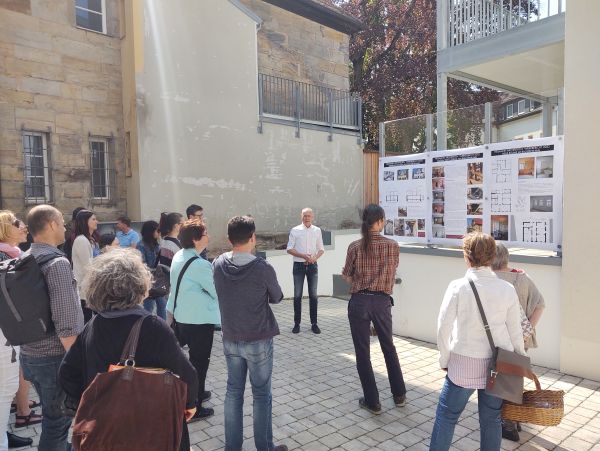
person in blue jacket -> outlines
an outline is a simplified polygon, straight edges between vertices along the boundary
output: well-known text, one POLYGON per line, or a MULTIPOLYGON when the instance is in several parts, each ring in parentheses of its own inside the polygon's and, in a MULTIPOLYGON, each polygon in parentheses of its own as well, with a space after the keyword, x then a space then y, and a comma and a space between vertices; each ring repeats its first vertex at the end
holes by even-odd
POLYGON ((180 230, 179 238, 182 248, 173 257, 170 275, 171 290, 167 305, 169 316, 177 322, 176 334, 181 346, 189 345, 189 359, 197 371, 199 383, 198 392, 197 410, 191 422, 214 415, 214 409, 202 406, 211 396, 211 392, 205 390, 205 382, 211 354, 215 326, 221 323, 218 301, 213 279, 213 272, 212 265, 206 260, 199 256, 208 245, 209 237, 204 223, 198 219, 192 219, 184 222, 180 230), (187 263, 177 294, 177 281, 187 263))

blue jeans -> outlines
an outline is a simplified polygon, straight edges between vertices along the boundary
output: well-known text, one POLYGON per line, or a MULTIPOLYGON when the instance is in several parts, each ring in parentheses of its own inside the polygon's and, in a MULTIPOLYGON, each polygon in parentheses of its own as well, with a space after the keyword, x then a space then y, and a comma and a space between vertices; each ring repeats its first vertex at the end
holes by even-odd
POLYGON ((32 357, 22 354, 19 359, 23 370, 24 378, 33 384, 39 396, 42 406, 42 430, 38 451, 67 451, 67 440, 69 428, 71 424, 71 418, 63 416, 61 412, 61 406, 64 398, 63 392, 58 383, 57 376, 60 364, 64 356, 44 357, 32 357))
POLYGON ((243 412, 244 394, 247 371, 249 373, 253 397, 253 418, 254 440, 255 446, 258 451, 270 451, 274 450, 272 431, 272 404, 271 381, 273 362, 273 338, 250 342, 236 342, 223 340, 223 345, 228 371, 227 388, 224 406, 226 451, 238 451, 242 449, 243 437, 243 412))
MULTIPOLYGON (((470 397, 475 390, 461 387, 454 384, 447 376, 440 395, 429 451, 446 451, 450 449, 456 424, 470 397)), ((503 400, 485 393, 484 389, 478 389, 478 405, 480 429, 480 451, 498 451, 501 447, 501 409, 503 400)))
POLYGON ((154 305, 156 305, 156 315, 166 321, 166 313, 167 297, 159 297, 157 298, 147 298, 143 301, 143 305, 144 309, 153 314, 154 309, 154 305))
POLYGON ((308 287, 310 316, 311 324, 317 324, 317 310, 318 300, 317 295, 318 273, 318 266, 316 263, 307 265, 301 262, 293 262, 293 269, 294 291, 294 324, 300 324, 301 320, 302 300, 304 281, 306 277, 308 287))

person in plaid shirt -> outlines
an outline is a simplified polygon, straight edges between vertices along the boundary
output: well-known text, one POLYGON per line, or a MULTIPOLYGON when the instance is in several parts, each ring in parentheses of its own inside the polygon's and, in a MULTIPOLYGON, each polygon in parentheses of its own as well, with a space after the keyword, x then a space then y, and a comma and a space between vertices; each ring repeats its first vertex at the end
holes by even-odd
POLYGON ((380 414, 382 410, 370 358, 370 325, 372 321, 385 359, 392 395, 396 406, 401 407, 406 404, 406 389, 392 334, 392 321, 391 308, 393 304, 392 294, 395 281, 396 269, 399 262, 399 248, 396 242, 381 235, 385 222, 384 210, 379 205, 371 204, 363 210, 361 231, 362 239, 355 241, 349 245, 345 265, 341 274, 351 285, 351 298, 348 305, 348 315, 356 356, 356 364, 364 394, 359 400, 359 406, 375 414, 380 414))

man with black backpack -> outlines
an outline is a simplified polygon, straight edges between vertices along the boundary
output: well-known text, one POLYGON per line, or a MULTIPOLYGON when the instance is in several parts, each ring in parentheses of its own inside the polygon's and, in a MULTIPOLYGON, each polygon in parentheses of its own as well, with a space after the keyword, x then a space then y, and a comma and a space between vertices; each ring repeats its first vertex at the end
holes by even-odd
POLYGON ((51 315, 51 323, 46 336, 40 340, 23 344, 21 348, 20 362, 26 379, 34 385, 42 403, 42 431, 38 449, 42 451, 64 451, 67 446, 67 440, 71 419, 62 415, 61 405, 63 397, 57 381, 58 368, 66 352, 73 344, 77 336, 83 329, 83 315, 72 270, 67 257, 56 247, 65 241, 65 228, 62 214, 55 208, 48 205, 40 205, 31 209, 27 217, 29 230, 33 237, 33 242, 29 251, 38 262, 47 288, 51 315))

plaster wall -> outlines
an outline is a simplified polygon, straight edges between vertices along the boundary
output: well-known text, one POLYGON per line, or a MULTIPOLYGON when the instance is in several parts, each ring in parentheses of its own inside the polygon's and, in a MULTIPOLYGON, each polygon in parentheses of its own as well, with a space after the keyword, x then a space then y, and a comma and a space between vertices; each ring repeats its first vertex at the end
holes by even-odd
MULTIPOLYGON (((456 251, 456 255, 451 257, 426 255, 420 255, 403 250, 401 245, 400 260, 397 275, 403 282, 395 285, 394 294, 395 305, 392 310, 393 318, 393 332, 398 335, 436 343, 437 319, 443 295, 450 281, 464 276, 466 268, 461 251, 456 251)), ((560 364, 560 335, 555 332, 560 329, 561 303, 560 299, 561 283, 561 266, 519 263, 514 266, 525 270, 533 279, 545 298, 546 308, 537 330, 539 348, 529 351, 533 363, 551 368, 558 369, 560 364)), ((333 274, 340 274, 345 261, 347 247, 351 242, 360 238, 360 234, 355 231, 333 231, 332 243, 319 261, 319 276, 318 295, 331 297, 333 274)), ((267 260, 275 268, 279 282, 286 298, 293 298, 292 258, 283 251, 268 251, 267 260)), ((305 285, 304 296, 308 296, 305 285)), ((289 308, 294 309, 290 302, 289 308)))
POLYGON ((600 381, 600 338, 598 323, 600 316, 600 279, 597 274, 600 263, 600 242, 592 231, 582 230, 582 222, 592 225, 600 223, 600 209, 588 207, 597 204, 598 188, 594 170, 600 165, 600 156, 595 145, 589 143, 600 122, 600 90, 596 77, 600 70, 600 49, 596 44, 598 37, 598 29, 593 20, 600 14, 600 2, 570 2, 566 15, 565 38, 565 136, 564 182, 563 255, 562 288, 561 370, 600 381))
POLYGON ((174 2, 144 1, 143 14, 143 67, 136 75, 138 137, 139 145, 140 213, 142 218, 156 218, 161 211, 184 211, 187 204, 196 203, 204 206, 214 247, 224 244, 226 220, 237 214, 252 214, 256 219, 258 232, 285 231, 298 223, 301 209, 309 204, 325 228, 334 228, 344 221, 357 220, 362 198, 362 154, 354 136, 335 134, 329 143, 327 131, 301 129, 297 139, 293 125, 265 124, 262 134, 258 133, 257 45, 256 22, 229 2, 218 0, 179 0, 174 2))

